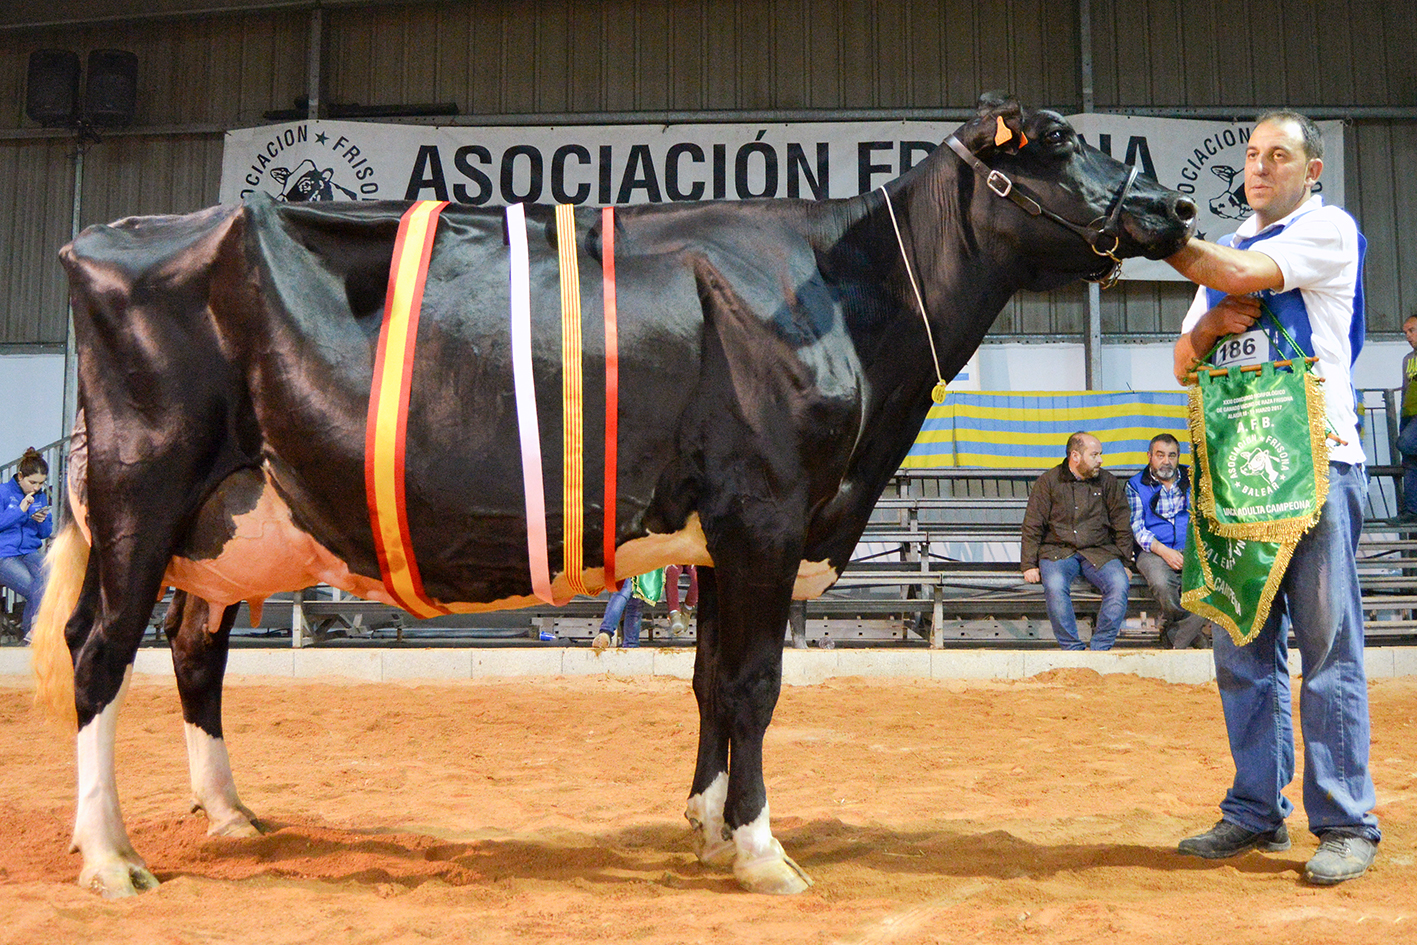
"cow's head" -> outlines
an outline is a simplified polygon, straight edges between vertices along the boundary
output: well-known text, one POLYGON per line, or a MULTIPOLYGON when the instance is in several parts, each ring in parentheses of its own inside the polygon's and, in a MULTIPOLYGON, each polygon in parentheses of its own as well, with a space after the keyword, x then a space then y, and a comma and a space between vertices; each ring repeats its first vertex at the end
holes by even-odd
POLYGON ((1215 165, 1211 169, 1214 174, 1225 182, 1225 190, 1209 202, 1209 211, 1213 215, 1228 219, 1243 220, 1252 212, 1244 191, 1244 175, 1240 170, 1224 165, 1215 165))
POLYGON ((313 161, 307 158, 300 163, 293 171, 280 167, 272 169, 271 176, 285 188, 277 199, 289 202, 306 202, 333 199, 333 189, 330 183, 334 173, 332 168, 321 169, 316 167, 313 161))
POLYGON ((1178 251, 1194 231, 1197 213, 1195 202, 1082 142, 1070 124, 1056 111, 1025 109, 1011 96, 990 92, 979 100, 978 116, 961 127, 947 144, 974 169, 975 203, 991 233, 1031 270, 1030 288, 1049 288, 1080 278, 1105 280, 1121 259, 1138 256, 1159 260, 1178 251))

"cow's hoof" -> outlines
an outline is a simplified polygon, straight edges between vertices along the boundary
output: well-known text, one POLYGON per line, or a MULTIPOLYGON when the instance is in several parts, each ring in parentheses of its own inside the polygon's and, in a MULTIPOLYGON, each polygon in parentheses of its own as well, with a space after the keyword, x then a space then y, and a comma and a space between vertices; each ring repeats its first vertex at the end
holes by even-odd
POLYGON ((160 883, 141 861, 135 862, 116 860, 97 866, 84 868, 80 875, 79 885, 106 898, 113 899, 136 895, 141 892, 157 888, 160 883))
POLYGON ((700 826, 692 830, 692 845, 697 858, 703 865, 715 868, 730 868, 736 859, 736 848, 730 837, 712 840, 705 835, 705 831, 700 826))
POLYGON ((751 892, 778 895, 784 895, 801 893, 813 885, 813 880, 783 850, 779 842, 774 839, 773 850, 767 855, 746 863, 740 858, 734 862, 734 875, 740 886, 751 892))
POLYGON ((237 838, 253 838, 261 836, 261 832, 254 822, 254 816, 244 809, 240 812, 236 812, 230 817, 220 821, 215 820, 211 821, 207 832, 209 836, 215 836, 237 838))
POLYGON ((256 816, 242 803, 214 805, 210 809, 194 798, 192 802, 191 811, 205 813, 209 820, 207 835, 238 838, 252 838, 261 836, 261 830, 256 825, 256 816))

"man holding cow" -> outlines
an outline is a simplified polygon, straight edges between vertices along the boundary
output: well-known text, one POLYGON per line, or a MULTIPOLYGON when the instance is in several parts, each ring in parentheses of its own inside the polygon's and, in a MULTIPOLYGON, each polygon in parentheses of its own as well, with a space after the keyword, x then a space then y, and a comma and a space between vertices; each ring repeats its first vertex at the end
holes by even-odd
POLYGON ((1374 813, 1375 791, 1368 767, 1369 731, 1362 603, 1355 558, 1367 483, 1350 369, 1364 338, 1361 278, 1364 241, 1351 216, 1310 193, 1323 168, 1323 140, 1312 120, 1283 110, 1261 116, 1247 142, 1244 190, 1254 214, 1223 245, 1193 239, 1167 262, 1200 287, 1175 346, 1175 374, 1184 384, 1199 365, 1231 368, 1313 354, 1323 384, 1329 440, 1327 493, 1316 523, 1298 540, 1268 616, 1254 639, 1240 646, 1226 632, 1213 634, 1216 672, 1236 772, 1233 784, 1220 805, 1222 819, 1208 831, 1180 842, 1179 853, 1214 859, 1231 857, 1252 849, 1282 851, 1291 847, 1285 819, 1294 807, 1281 792, 1294 776, 1295 762, 1287 640, 1292 629, 1301 655, 1301 721, 1305 747, 1303 798, 1310 829, 1321 841, 1304 872, 1310 884, 1331 885, 1361 876, 1373 862, 1381 833, 1374 813), (1241 357, 1227 361, 1213 354, 1218 342, 1236 335, 1247 343, 1222 346, 1241 357))

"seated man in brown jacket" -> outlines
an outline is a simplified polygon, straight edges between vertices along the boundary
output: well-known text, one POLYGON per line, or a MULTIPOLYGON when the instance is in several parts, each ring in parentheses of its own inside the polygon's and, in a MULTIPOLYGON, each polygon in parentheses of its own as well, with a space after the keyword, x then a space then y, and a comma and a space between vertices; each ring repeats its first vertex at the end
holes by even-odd
POLYGON ((1080 573, 1102 593, 1103 598, 1090 643, 1091 650, 1111 649, 1126 613, 1130 576, 1124 562, 1131 560, 1133 543, 1129 509, 1122 482, 1103 469, 1101 441, 1087 432, 1076 432, 1067 440, 1067 459, 1038 478, 1033 485, 1022 528, 1021 567, 1027 583, 1043 583, 1047 609, 1055 636, 1062 649, 1082 650, 1071 598, 1071 586, 1080 573))

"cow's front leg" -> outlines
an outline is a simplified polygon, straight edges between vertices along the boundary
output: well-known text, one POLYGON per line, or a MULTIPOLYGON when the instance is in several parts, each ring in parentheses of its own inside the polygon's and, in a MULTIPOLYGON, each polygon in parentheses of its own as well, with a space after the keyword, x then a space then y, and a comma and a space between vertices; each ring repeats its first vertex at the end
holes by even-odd
POLYGON ((761 579, 767 568, 744 568, 728 574, 721 565, 718 570, 718 611, 717 656, 711 688, 720 721, 730 735, 730 760, 723 822, 734 846, 734 874, 740 885, 753 892, 784 894, 802 892, 813 882, 785 852, 771 831, 769 808, 763 776, 763 740, 780 692, 783 645, 795 570, 770 583, 761 579))
POLYGON ((80 885, 109 898, 128 896, 160 885, 134 849, 123 824, 116 785, 114 754, 117 718, 131 678, 130 664, 117 695, 79 730, 76 742, 76 759, 78 790, 75 824, 71 849, 82 854, 83 862, 79 879, 80 885))
POLYGON ((182 706, 192 794, 192 811, 203 810, 209 819, 208 835, 248 837, 260 835, 253 813, 239 800, 222 731, 222 688, 229 647, 229 637, 238 607, 228 606, 214 627, 210 603, 178 590, 165 617, 164 628, 172 649, 175 674, 182 706))
POLYGON ((699 594, 695 664, 693 686, 699 709, 700 725, 695 774, 685 814, 691 826, 693 848, 701 863, 715 867, 732 866, 736 852, 732 837, 724 823, 724 808, 727 796, 729 773, 729 733, 716 695, 718 622, 716 580, 712 568, 700 566, 698 570, 699 594))

